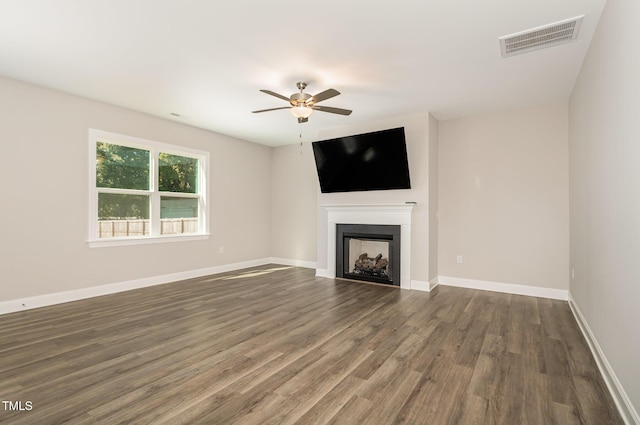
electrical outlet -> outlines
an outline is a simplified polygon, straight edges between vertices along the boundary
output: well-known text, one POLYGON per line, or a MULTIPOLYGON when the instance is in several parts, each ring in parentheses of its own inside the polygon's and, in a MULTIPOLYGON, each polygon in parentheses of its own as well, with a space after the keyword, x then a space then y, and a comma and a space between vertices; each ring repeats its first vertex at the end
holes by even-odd
POLYGON ((219 246, 219 253, 222 254, 224 253, 224 246, 219 246))
POLYGON ((462 264, 463 262, 463 257, 462 255, 458 255, 456 258, 456 262, 459 264, 462 264))
POLYGON ((571 268, 571 279, 575 279, 575 272, 574 268, 571 268))

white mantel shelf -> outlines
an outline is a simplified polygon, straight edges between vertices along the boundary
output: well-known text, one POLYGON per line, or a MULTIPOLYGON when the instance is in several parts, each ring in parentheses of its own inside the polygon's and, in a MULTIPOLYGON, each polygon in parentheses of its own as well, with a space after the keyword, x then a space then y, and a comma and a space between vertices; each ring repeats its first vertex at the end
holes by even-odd
POLYGON ((320 206, 326 209, 340 210, 363 209, 361 208, 384 210, 386 209, 391 210, 405 209, 412 210, 416 203, 396 203, 374 204, 323 204, 320 206))
POLYGON ((360 204, 338 205, 321 205, 328 213, 330 223, 352 223, 344 220, 359 220, 353 224, 376 224, 411 225, 412 216, 411 213, 416 204, 410 203, 404 203, 400 204, 360 204))
POLYGON ((401 256, 400 287, 404 289, 411 289, 411 237, 412 211, 416 204, 412 203, 397 204, 356 204, 334 205, 321 205, 327 212, 327 253, 328 269, 322 274, 326 277, 335 278, 336 274, 336 230, 337 224, 360 224, 383 225, 401 225, 401 256))

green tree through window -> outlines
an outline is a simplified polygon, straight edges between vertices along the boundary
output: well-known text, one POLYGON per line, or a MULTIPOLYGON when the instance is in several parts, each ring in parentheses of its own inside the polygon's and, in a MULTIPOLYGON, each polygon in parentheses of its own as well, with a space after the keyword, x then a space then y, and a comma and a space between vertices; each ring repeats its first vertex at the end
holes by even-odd
POLYGON ((160 153, 158 158, 159 168, 159 190, 167 192, 197 193, 198 159, 164 153, 160 153))
POLYGON ((150 152, 146 150, 102 142, 98 142, 96 148, 96 186, 106 188, 150 190, 150 152))

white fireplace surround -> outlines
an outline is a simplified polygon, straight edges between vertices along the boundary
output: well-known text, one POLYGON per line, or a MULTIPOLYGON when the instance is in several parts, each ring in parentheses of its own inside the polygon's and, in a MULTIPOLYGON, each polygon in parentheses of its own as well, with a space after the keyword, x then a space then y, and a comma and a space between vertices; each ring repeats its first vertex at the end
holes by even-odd
POLYGON ((401 256, 400 285, 401 289, 411 289, 411 233, 413 202, 404 204, 374 204, 340 205, 321 205, 327 212, 327 268, 321 275, 325 277, 336 278, 336 232, 337 224, 397 225, 401 226, 400 245, 401 256))

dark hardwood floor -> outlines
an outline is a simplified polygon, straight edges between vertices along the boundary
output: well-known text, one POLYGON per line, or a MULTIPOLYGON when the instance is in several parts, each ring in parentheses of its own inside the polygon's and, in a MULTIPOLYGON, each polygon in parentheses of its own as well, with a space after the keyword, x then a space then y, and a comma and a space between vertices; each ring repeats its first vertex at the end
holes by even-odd
POLYGON ((7 401, 31 402, 31 410, 13 411, 0 406, 0 424, 421 424, 440 425, 492 424, 517 425, 623 424, 566 302, 440 286, 430 293, 353 282, 316 278, 313 270, 273 265, 164 285, 0 316, 0 399, 7 401))

